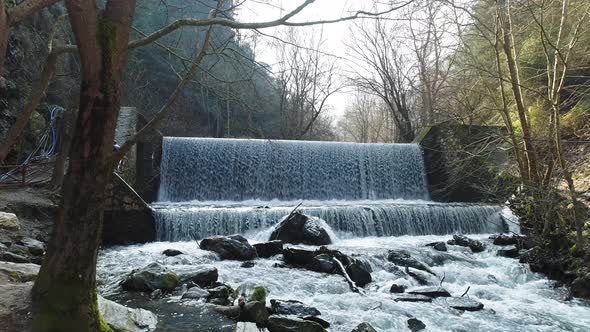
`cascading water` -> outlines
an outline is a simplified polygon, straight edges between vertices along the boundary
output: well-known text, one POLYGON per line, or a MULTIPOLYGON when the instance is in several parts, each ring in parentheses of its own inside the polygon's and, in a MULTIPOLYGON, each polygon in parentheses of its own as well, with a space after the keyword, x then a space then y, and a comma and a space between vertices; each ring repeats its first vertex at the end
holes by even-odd
POLYGON ((161 178, 160 202, 155 205, 158 239, 164 242, 102 249, 98 259, 98 290, 102 295, 126 304, 151 310, 159 315, 158 331, 235 331, 235 323, 216 313, 204 299, 183 298, 183 286, 161 298, 142 296, 121 290, 120 278, 133 270, 156 262, 179 274, 190 274, 206 265, 217 267, 220 281, 236 289, 264 286, 268 293, 266 305, 270 305, 270 299, 297 300, 320 309, 322 318, 331 324, 329 332, 349 332, 361 322, 369 322, 378 331, 408 331, 407 319, 414 316, 424 322, 429 331, 590 331, 590 306, 581 300, 569 298, 567 290, 550 282, 515 259, 497 256, 499 246, 493 245, 487 233, 502 231, 509 216, 498 206, 435 203, 428 200, 421 151, 417 145, 364 144, 213 139, 165 138, 161 178), (301 202, 303 212, 322 218, 337 235, 331 247, 370 264, 372 280, 363 290, 363 294, 352 292, 342 275, 321 273, 293 267, 284 267, 281 255, 265 259, 256 259, 246 268, 240 261, 222 260, 214 253, 203 250, 192 240, 215 234, 242 233, 251 242, 266 241, 274 224, 301 202), (442 286, 454 296, 465 296, 485 304, 483 311, 465 312, 448 307, 446 298, 437 298, 429 302, 397 302, 389 290, 393 283, 407 287, 408 292, 423 286, 422 282, 432 286, 442 286), (419 282, 387 259, 388 249, 403 250, 429 266, 436 276, 425 274, 426 281, 419 282), (425 244, 450 240, 448 234, 457 232, 472 233, 471 237, 485 243, 486 250, 476 253, 465 247, 449 245, 446 252, 438 252, 425 244), (164 256, 164 250, 172 248, 184 253, 173 257, 164 256))
POLYGON ((172 241, 196 239, 217 234, 246 233, 263 229, 275 224, 301 201, 304 212, 325 220, 334 230, 353 236, 384 236, 495 232, 502 231, 505 225, 500 214, 501 207, 461 204, 438 204, 429 201, 421 148, 415 144, 367 144, 324 142, 196 138, 178 138, 166 137, 163 144, 159 203, 155 205, 158 239, 172 241))

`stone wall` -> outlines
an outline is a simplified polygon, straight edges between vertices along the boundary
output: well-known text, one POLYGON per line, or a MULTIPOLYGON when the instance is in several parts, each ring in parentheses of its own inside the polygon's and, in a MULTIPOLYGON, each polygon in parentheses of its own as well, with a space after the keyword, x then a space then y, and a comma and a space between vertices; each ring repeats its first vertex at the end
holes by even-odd
POLYGON ((429 190, 432 200, 446 202, 481 202, 500 203, 505 201, 511 194, 513 190, 511 177, 509 176, 511 165, 511 159, 508 153, 509 147, 505 141, 506 135, 504 127, 466 125, 451 123, 445 123, 424 129, 414 141, 423 147, 425 165, 429 190))
POLYGON ((155 222, 151 207, 118 175, 114 173, 112 182, 107 189, 107 196, 104 215, 103 240, 103 244, 110 245, 120 244, 143 243, 155 240, 155 222))

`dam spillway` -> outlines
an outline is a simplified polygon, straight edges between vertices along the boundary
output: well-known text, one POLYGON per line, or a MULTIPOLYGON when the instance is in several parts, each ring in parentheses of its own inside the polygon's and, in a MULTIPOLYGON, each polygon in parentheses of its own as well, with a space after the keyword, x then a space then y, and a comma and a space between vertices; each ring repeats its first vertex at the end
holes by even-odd
POLYGON ((206 236, 258 232, 275 224, 301 202, 302 212, 322 218, 337 232, 349 237, 415 235, 465 233, 488 233, 502 231, 505 227, 501 214, 501 207, 471 204, 447 204, 430 202, 421 147, 415 144, 371 144, 243 139, 183 138, 165 137, 163 143, 159 198, 155 205, 158 240, 175 241, 198 239, 206 236))

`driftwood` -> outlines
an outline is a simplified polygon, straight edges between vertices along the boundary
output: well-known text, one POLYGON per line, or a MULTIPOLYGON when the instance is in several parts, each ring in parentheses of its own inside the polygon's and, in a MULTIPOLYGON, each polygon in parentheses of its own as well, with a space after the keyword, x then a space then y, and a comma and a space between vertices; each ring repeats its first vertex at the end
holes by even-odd
POLYGON ((366 295, 361 290, 361 289, 356 286, 356 284, 350 277, 346 271, 344 267, 344 266, 340 260, 334 257, 332 257, 333 261, 335 261, 340 270, 348 284, 352 292, 358 293, 362 295, 366 295))
POLYGON ((463 297, 467 294, 470 289, 470 286, 468 286, 464 293, 460 296, 463 297))

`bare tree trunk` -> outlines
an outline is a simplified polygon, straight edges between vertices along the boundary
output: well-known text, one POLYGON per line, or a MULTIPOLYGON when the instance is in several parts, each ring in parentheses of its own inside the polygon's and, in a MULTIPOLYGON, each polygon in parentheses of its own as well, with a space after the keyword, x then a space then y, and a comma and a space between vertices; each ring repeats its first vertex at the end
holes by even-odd
POLYGON ((100 331, 106 329, 98 311, 96 289, 96 260, 101 237, 105 191, 113 170, 112 151, 117 117, 120 105, 122 72, 126 62, 127 48, 135 6, 134 0, 124 1, 109 0, 101 16, 95 1, 70 0, 66 3, 71 24, 78 43, 82 69, 82 77, 79 109, 73 143, 70 150, 68 171, 64 179, 60 209, 40 272, 33 288, 34 331, 100 331))
POLYGON ((500 13, 500 19, 503 32, 503 47, 507 60, 510 75, 513 94, 515 99, 523 134, 523 138, 525 146, 525 154, 528 166, 529 182, 534 184, 538 183, 538 169, 536 155, 528 120, 527 111, 522 93, 518 64, 516 63, 511 20, 510 13, 510 0, 498 0, 498 4, 500 13))

